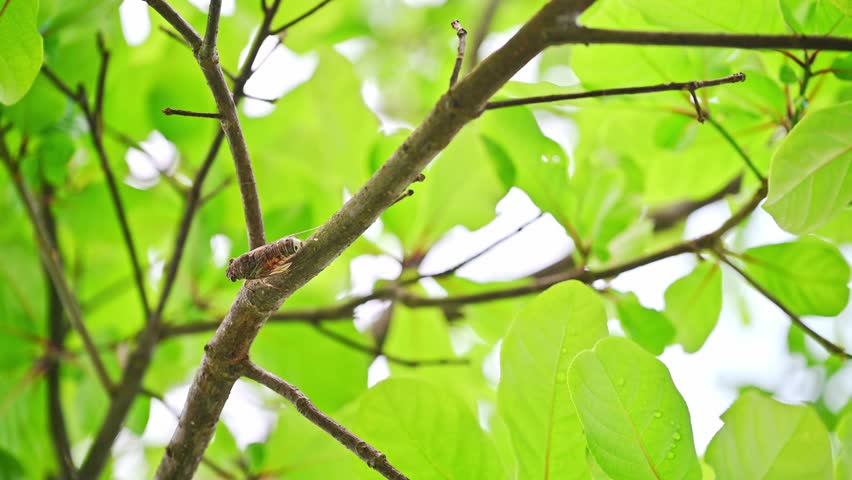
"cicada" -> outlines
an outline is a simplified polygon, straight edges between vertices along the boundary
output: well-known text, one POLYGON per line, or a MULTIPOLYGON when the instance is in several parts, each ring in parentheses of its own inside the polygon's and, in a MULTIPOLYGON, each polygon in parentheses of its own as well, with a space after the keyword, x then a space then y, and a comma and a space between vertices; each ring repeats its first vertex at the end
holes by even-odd
POLYGON ((292 236, 288 236, 252 250, 230 261, 226 272, 227 278, 233 282, 239 279, 253 280, 266 278, 287 271, 290 266, 295 255, 302 246, 302 241, 292 236))

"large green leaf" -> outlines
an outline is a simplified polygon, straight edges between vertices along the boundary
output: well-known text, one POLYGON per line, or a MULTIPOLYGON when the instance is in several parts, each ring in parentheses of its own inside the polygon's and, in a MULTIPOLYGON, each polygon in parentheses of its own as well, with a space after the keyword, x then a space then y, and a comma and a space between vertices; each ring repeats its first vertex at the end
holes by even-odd
POLYGON ((810 232, 825 224, 848 207, 852 199, 852 122, 852 101, 810 113, 803 118, 784 140, 772 159, 769 174, 769 193, 763 208, 772 215, 776 222, 784 229, 793 233, 803 233, 810 232))
POLYGON ((390 462, 410 478, 455 478, 486 479, 505 478, 505 472, 492 440, 479 426, 476 416, 463 401, 450 391, 430 382, 408 378, 391 378, 380 383, 366 392, 358 403, 357 416, 353 430, 367 441, 387 455, 390 462))
POLYGON ((607 335, 605 310, 602 301, 594 291, 579 282, 573 281, 554 286, 537 297, 519 314, 504 341, 501 350, 501 378, 498 390, 498 412, 509 428, 518 461, 518 478, 588 478, 589 474, 586 462, 586 447, 577 413, 569 395, 567 378, 569 362, 581 351, 592 347, 596 341, 607 335))
POLYGON ((680 343, 688 353, 695 352, 702 346, 718 321, 722 304, 722 289, 721 274, 718 264, 707 262, 702 262, 689 274, 676 281, 668 287, 665 293, 665 312, 676 328, 675 342, 680 343))
POLYGON ((796 406, 783 404, 755 391, 749 391, 740 397, 722 417, 725 424, 712 440, 707 449, 705 458, 715 471, 717 478, 743 478, 769 480, 826 480, 832 478, 832 458, 828 433, 815 411, 810 406, 796 406))
POLYGON ((611 337, 600 341, 593 350, 582 352, 571 364, 568 376, 568 385, 591 452, 600 466, 609 476, 623 480, 642 479, 701 479, 701 470, 694 447, 689 414, 684 400, 675 387, 667 369, 660 361, 627 339, 611 337))
POLYGON ((8 105, 15 103, 26 94, 42 66, 43 50, 42 38, 37 29, 36 23, 38 7, 38 0, 20 1, 5 0, 0 6, 0 103, 8 105))
POLYGON ((742 255, 746 271, 762 286, 798 315, 812 315, 833 316, 839 314, 847 304, 849 292, 850 267, 835 246, 810 236, 793 242, 761 246, 746 250, 742 255))

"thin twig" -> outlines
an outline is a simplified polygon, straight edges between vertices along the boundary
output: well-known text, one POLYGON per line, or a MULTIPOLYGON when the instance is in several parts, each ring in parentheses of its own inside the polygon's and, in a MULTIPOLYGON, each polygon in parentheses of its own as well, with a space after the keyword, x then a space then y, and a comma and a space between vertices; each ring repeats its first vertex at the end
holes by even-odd
POLYGON ((580 99, 625 95, 643 94, 668 91, 690 91, 725 84, 743 82, 746 76, 742 73, 737 73, 732 75, 716 79, 699 81, 681 82, 676 82, 646 86, 616 88, 574 93, 538 96, 491 102, 486 103, 485 109, 488 110, 525 105, 580 99))
POLYGON ((736 151, 750 170, 760 182, 764 182, 764 177, 753 162, 750 157, 739 144, 724 127, 711 116, 706 114, 704 117, 736 151))
POLYGON ((696 88, 690 88, 689 91, 696 113, 696 118, 699 123, 704 123, 705 118, 705 114, 702 109, 700 103, 696 94, 696 88))
MULTIPOLYGON (((62 404, 61 375, 61 364, 59 356, 48 355, 46 360, 47 410, 51 441, 53 445, 62 478, 73 479, 76 475, 76 469, 71 454, 71 446, 67 432, 65 417, 62 404)), ((63 314, 63 306, 57 290, 51 281, 47 266, 43 264, 43 268, 47 282, 47 325, 49 338, 48 349, 49 354, 63 351, 68 329, 63 314)), ((51 187, 47 183, 41 197, 41 211, 49 240, 56 248, 58 266, 62 267, 61 253, 59 247, 54 216, 50 210, 51 187)))
POLYGON ((22 175, 14 166, 4 138, 0 138, 0 159, 7 168, 10 177, 29 216, 33 226, 40 256, 60 299, 71 324, 80 336, 85 350, 94 368, 97 378, 107 392, 112 392, 113 386, 95 343, 85 325, 79 305, 65 278, 59 262, 59 255, 55 247, 50 241, 48 230, 40 213, 36 202, 24 182, 22 175))
POLYGON ((469 59, 466 70, 469 72, 479 62, 479 51, 486 37, 490 30, 491 25, 502 0, 489 0, 482 13, 482 16, 474 32, 471 51, 472 56, 468 56, 469 59))
POLYGON ((425 274, 400 282, 400 285, 406 285, 414 283, 426 277, 435 278, 442 278, 453 274, 465 266, 480 258, 502 244, 514 237, 526 228, 540 219, 545 215, 543 211, 536 216, 520 225, 515 229, 502 237, 496 240, 475 254, 460 262, 454 266, 434 274, 425 274))
POLYGON ((269 33, 272 35, 277 35, 288 30, 290 28, 311 16, 312 15, 331 2, 333 0, 324 0, 319 3, 301 15, 279 27, 272 29, 269 33))
MULTIPOLYGON (((237 111, 232 91, 228 86, 219 62, 214 44, 201 49, 201 39, 194 30, 186 28, 187 22, 164 0, 144 0, 185 37, 188 43, 194 47, 197 62, 203 73, 216 103, 222 128, 228 141, 238 178, 249 242, 249 249, 258 248, 266 243, 259 197, 250 156, 237 111)), ((217 8, 213 4, 222 0, 211 0, 211 11, 215 12, 217 8)), ((208 24, 207 31, 216 30, 215 28, 208 24)), ((264 33, 262 29, 259 33, 264 33)))
POLYGON ((835 344, 815 331, 805 324, 801 318, 786 306, 779 299, 743 270, 728 259, 726 255, 719 249, 713 251, 718 258, 736 272, 749 284, 764 297, 774 304, 780 309, 791 319, 792 323, 802 330, 827 350, 829 353, 846 358, 852 358, 842 347, 835 344))
POLYGON ((220 119, 223 117, 218 113, 199 112, 177 109, 166 107, 162 111, 165 115, 170 116, 174 115, 192 117, 194 117, 220 119))
POLYGON ((381 349, 364 345, 350 338, 340 334, 318 322, 312 324, 317 331, 328 338, 333 340, 340 344, 352 349, 358 351, 371 355, 373 357, 384 356, 389 362, 411 367, 427 366, 450 365, 468 365, 471 360, 464 358, 447 358, 416 360, 401 357, 386 353, 381 349))
MULTIPOLYGON (((42 65, 42 70, 55 86, 79 106, 83 113, 90 131, 90 136, 106 181, 111 200, 115 209, 123 240, 129 255, 134 275, 135 284, 142 304, 144 314, 146 319, 150 317, 150 306, 145 285, 144 276, 134 242, 126 212, 118 190, 118 186, 103 143, 103 132, 101 114, 91 108, 85 93, 82 89, 77 93, 71 93, 70 87, 66 84, 46 65, 42 65)), ((109 53, 104 46, 101 50, 101 67, 99 73, 97 87, 99 102, 103 103, 103 93, 109 58, 109 53)))
POLYGON ((454 20, 451 24, 452 28, 457 31, 458 41, 457 55, 453 71, 450 78, 450 89, 454 86, 458 79, 464 58, 466 46, 467 31, 462 26, 459 20, 454 20))
POLYGON ((407 480, 406 476, 394 467, 382 453, 322 412, 296 387, 251 362, 247 361, 243 363, 242 374, 282 396, 292 404, 300 414, 326 432, 348 449, 354 453, 370 467, 388 479, 399 480, 407 480))

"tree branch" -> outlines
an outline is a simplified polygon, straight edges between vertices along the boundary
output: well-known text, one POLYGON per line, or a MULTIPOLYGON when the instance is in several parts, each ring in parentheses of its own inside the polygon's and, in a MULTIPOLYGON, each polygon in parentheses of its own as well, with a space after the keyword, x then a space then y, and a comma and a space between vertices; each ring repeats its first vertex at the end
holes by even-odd
POLYGON ((852 358, 842 347, 835 344, 826 338, 822 336, 805 324, 801 318, 786 306, 781 301, 747 273, 732 262, 730 260, 721 249, 715 249, 714 252, 718 258, 736 272, 749 284, 764 297, 774 304, 781 310, 791 319, 792 323, 802 330, 830 353, 847 359, 852 358))
POLYGON ((710 115, 705 115, 704 117, 735 150, 746 165, 760 182, 764 182, 765 178, 757 168, 749 156, 725 128, 710 115))
POLYGON ((580 99, 624 95, 630 95, 651 93, 667 91, 693 91, 703 88, 745 81, 745 74, 737 73, 732 75, 712 80, 684 82, 675 82, 648 86, 616 88, 584 92, 528 97, 487 103, 485 109, 488 110, 525 105, 580 99))
POLYGON ((311 16, 319 10, 331 2, 333 0, 324 0, 319 3, 301 15, 279 27, 272 29, 270 32, 271 35, 278 35, 311 16))
POLYGON ((538 279, 535 283, 475 294, 438 298, 421 297, 407 292, 402 293, 400 301, 411 308, 456 306, 519 297, 543 291, 556 284, 570 280, 578 280, 589 283, 599 280, 612 278, 622 273, 671 257, 713 247, 721 241, 722 236, 745 219, 759 204, 766 195, 766 187, 764 183, 755 193, 749 202, 728 219, 725 223, 714 231, 692 240, 688 240, 651 254, 611 267, 596 271, 590 271, 582 268, 555 274, 538 279))
POLYGON ((466 70, 470 72, 479 60, 479 51, 489 31, 501 2, 501 0, 489 0, 483 11, 482 16, 474 32, 474 36, 471 49, 472 57, 468 56, 473 60, 468 62, 466 70))
MULTIPOLYGON (((50 434, 61 478, 72 479, 76 477, 76 469, 71 455, 71 451, 62 404, 60 375, 61 363, 57 357, 48 354, 46 361, 47 403, 47 415, 49 423, 50 434)), ((63 307, 56 288, 50 280, 49 267, 42 262, 47 284, 47 322, 49 342, 48 347, 49 353, 63 351, 68 329, 63 316, 63 307)), ((41 197, 41 211, 46 229, 48 239, 52 244, 57 246, 57 264, 62 268, 62 261, 56 231, 55 219, 50 209, 50 200, 52 196, 52 188, 46 185, 41 197)))
MULTIPOLYGON (((227 84, 224 74, 221 68, 215 46, 215 42, 202 48, 201 39, 182 18, 165 0, 144 0, 175 28, 193 47, 196 59, 204 75, 216 103, 221 125, 229 144, 234 162, 242 198, 250 250, 266 244, 265 238, 262 213, 250 156, 242 130, 233 95, 227 84)), ((212 0, 210 10, 218 23, 217 11, 220 7, 221 0, 212 0)), ((207 31, 212 36, 219 27, 211 27, 209 19, 207 31)))
POLYGON ((852 51, 852 38, 824 36, 733 34, 713 33, 671 32, 655 32, 599 29, 582 27, 572 23, 557 24, 557 25, 546 34, 549 45, 574 44, 614 44, 709 47, 755 49, 800 49, 843 51, 852 51))
POLYGON ((454 20, 451 24, 452 28, 457 31, 458 41, 457 56, 451 76, 449 85, 451 89, 458 80, 465 54, 467 31, 462 26, 459 20, 454 20))
POLYGON ((386 353, 381 348, 371 347, 360 343, 336 332, 326 327, 318 322, 311 323, 318 332, 344 346, 370 355, 373 357, 384 356, 389 362, 411 367, 426 366, 449 365, 467 365, 470 363, 469 359, 463 358, 446 358, 415 360, 397 356, 386 353))
POLYGON ((326 432, 361 459, 371 468, 375 470, 388 479, 399 480, 407 480, 406 476, 391 465, 386 456, 325 414, 321 411, 296 387, 249 361, 245 361, 242 365, 242 374, 282 396, 293 405, 300 414, 326 432))
POLYGON ((94 368, 97 378, 107 392, 112 392, 113 386, 106 369, 101 359, 96 346, 83 321, 83 317, 78 303, 64 276, 62 269, 59 263, 59 254, 50 239, 48 228, 39 212, 37 203, 26 186, 20 172, 16 167, 6 145, 4 138, 0 137, 0 159, 6 167, 21 200, 33 225, 36 241, 43 265, 47 271, 60 299, 71 324, 80 336, 85 350, 94 368))
MULTIPOLYGON (((76 103, 83 112, 98 159, 105 178, 112 202, 115 209, 123 239, 130 258, 135 284, 142 304, 144 315, 147 320, 150 316, 150 305, 145 287, 144 276, 133 239, 125 209, 118 190, 118 186, 103 143, 103 129, 102 112, 98 108, 102 109, 109 55, 99 36, 98 45, 101 56, 101 61, 96 90, 96 107, 93 111, 82 87, 78 93, 69 95, 69 99, 76 103)), ((45 74, 58 89, 67 95, 72 91, 45 63, 41 69, 45 74)))
POLYGON ((178 109, 175 109, 168 107, 162 109, 162 113, 168 116, 174 115, 201 118, 205 118, 222 119, 221 115, 218 113, 198 112, 178 109))

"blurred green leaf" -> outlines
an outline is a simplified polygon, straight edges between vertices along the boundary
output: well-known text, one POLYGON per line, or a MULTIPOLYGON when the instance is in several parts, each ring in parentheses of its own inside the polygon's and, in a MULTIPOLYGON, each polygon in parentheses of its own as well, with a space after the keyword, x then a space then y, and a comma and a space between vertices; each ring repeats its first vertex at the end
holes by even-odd
POLYGON ((746 272, 758 283, 775 296, 787 307, 798 315, 814 315, 831 316, 839 314, 847 304, 849 292, 850 267, 836 247, 824 241, 811 237, 804 237, 797 241, 756 247, 745 251, 742 255, 746 272))
POLYGON ((521 478, 540 478, 551 475, 555 478, 587 478, 589 474, 586 462, 586 447, 578 413, 571 400, 568 389, 568 366, 579 352, 592 347, 596 341, 607 335, 606 315, 602 301, 594 291, 579 282, 573 281, 556 285, 539 295, 520 312, 501 346, 501 378, 498 390, 498 412, 510 429, 518 463, 518 473, 521 478))
POLYGON ((852 80, 852 54, 848 54, 842 57, 837 57, 833 62, 831 66, 832 72, 837 79, 846 80, 852 80))
POLYGON ((675 387, 665 366, 650 354, 628 340, 611 336, 602 340, 593 349, 580 353, 571 364, 568 373, 568 385, 591 452, 602 469, 612 477, 626 480, 668 478, 701 479, 701 470, 694 447, 689 412, 682 397, 675 387))
POLYGON ((41 67, 43 55, 43 45, 42 38, 36 27, 36 20, 38 9, 38 1, 14 1, 6 0, 0 9, 0 66, 0 103, 7 105, 14 104, 24 96, 31 86, 41 67))
POLYGON ((674 341, 683 345, 685 351, 691 353, 699 350, 715 327, 721 313, 722 301, 722 287, 721 272, 718 264, 710 262, 702 262, 689 274, 677 280, 665 290, 665 314, 672 322, 677 332, 674 341))
POLYGON ((714 437, 707 448, 705 459, 713 468, 718 478, 761 478, 769 480, 818 479, 832 479, 832 465, 831 448, 827 431, 811 407, 786 405, 755 391, 747 391, 723 415, 724 426, 714 437))
POLYGON ((840 445, 839 451, 837 452, 835 466, 835 478, 838 480, 847 480, 852 478, 852 412, 847 412, 838 422, 836 430, 836 435, 840 445))
POLYGON ((829 222, 852 202, 852 139, 852 103, 845 103, 809 113, 793 129, 773 156, 769 173, 769 193, 763 208, 770 213, 779 225, 786 230, 796 234, 807 233, 829 222))

